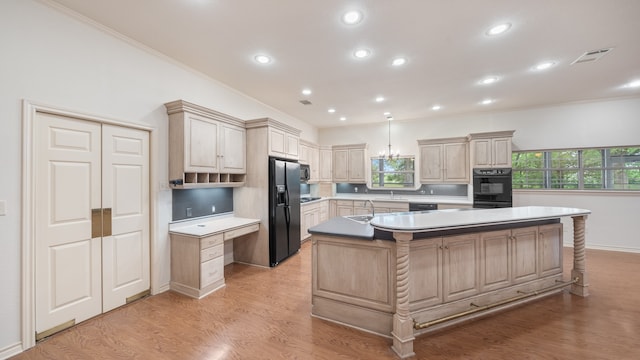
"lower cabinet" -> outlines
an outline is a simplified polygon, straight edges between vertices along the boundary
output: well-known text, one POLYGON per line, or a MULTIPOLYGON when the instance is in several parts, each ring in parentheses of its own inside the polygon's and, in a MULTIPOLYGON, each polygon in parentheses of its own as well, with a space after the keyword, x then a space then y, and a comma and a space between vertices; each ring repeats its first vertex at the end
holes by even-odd
POLYGON ((186 295, 197 298, 201 298, 221 287, 224 286, 224 238, 222 233, 201 238, 196 237, 171 234, 171 289, 186 295))
POLYGON ((415 240, 411 241, 410 258, 409 300, 411 309, 417 309, 466 298, 473 295, 492 291, 562 273, 562 223, 556 223, 547 225, 534 226, 505 230, 415 240))
POLYGON ((328 218, 328 201, 324 200, 319 201, 305 204, 301 204, 301 241, 305 241, 311 236, 308 232, 309 228, 317 225, 322 222, 326 221, 328 218))

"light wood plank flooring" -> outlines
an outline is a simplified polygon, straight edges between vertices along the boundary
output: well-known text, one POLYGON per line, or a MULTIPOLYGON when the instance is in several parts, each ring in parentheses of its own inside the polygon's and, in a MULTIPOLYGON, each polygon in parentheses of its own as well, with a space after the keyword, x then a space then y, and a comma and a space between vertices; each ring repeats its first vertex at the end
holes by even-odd
MULTIPOLYGON (((233 263, 225 268, 227 287, 201 300, 196 300, 171 292, 149 297, 80 324, 44 340, 14 359, 322 359, 396 359, 390 348, 391 340, 310 317, 311 245, 307 241, 297 255, 272 270, 233 263)), ((414 345, 417 359, 640 359, 640 254, 587 250, 587 268, 590 280, 590 297, 582 298, 563 293, 544 298, 534 303, 505 311, 499 314, 418 338, 414 345)), ((572 261, 571 249, 565 249, 565 276, 567 280, 572 261)))

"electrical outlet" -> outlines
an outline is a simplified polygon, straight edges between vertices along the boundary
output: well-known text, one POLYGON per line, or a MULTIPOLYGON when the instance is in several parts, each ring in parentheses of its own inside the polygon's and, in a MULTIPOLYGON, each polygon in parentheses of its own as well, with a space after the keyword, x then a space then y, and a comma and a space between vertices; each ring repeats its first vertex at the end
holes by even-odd
POLYGON ((187 217, 191 217, 192 215, 192 208, 186 208, 186 215, 187 217))
POLYGON ((211 210, 212 213, 215 213, 216 210, 215 205, 212 205, 211 210))

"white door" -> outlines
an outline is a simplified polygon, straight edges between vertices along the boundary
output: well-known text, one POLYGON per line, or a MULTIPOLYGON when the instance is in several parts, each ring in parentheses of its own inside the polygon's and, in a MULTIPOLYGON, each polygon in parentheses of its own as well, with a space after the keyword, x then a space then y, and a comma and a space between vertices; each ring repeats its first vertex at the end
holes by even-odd
POLYGON ((128 298, 150 289, 149 214, 149 134, 145 131, 108 125, 103 125, 102 138, 103 145, 102 152, 102 206, 107 222, 111 221, 111 228, 106 228, 102 239, 103 313, 125 304, 128 298))
POLYGON ((43 336, 87 319, 125 303, 127 298, 149 289, 149 155, 148 132, 38 112, 35 119, 35 164, 34 181, 36 185, 35 207, 36 295, 36 333, 43 336))

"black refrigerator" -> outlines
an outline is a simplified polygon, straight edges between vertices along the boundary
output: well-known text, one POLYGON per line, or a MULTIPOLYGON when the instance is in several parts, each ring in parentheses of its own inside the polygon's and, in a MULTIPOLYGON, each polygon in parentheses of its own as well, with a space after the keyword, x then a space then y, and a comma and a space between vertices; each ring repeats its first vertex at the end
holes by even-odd
POLYGON ((299 250, 301 241, 300 234, 300 166, 297 162, 292 162, 270 157, 269 160, 269 246, 270 266, 273 267, 299 250))

